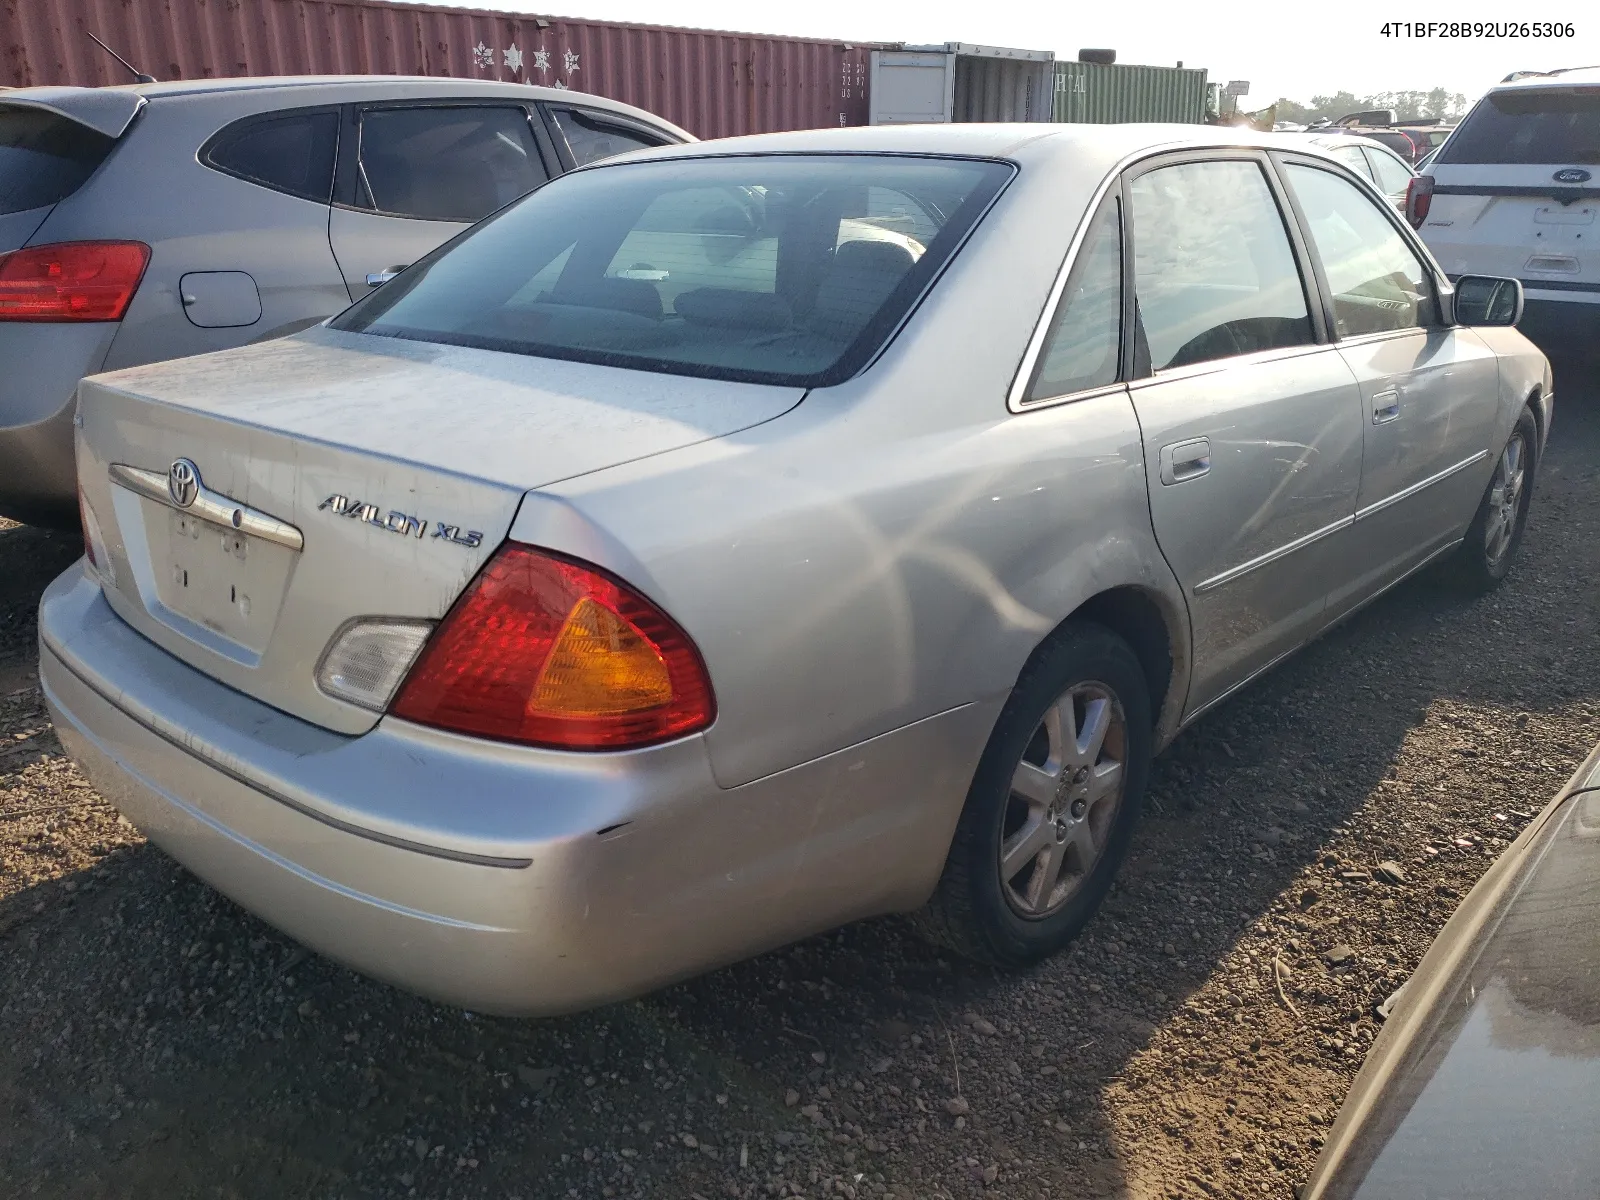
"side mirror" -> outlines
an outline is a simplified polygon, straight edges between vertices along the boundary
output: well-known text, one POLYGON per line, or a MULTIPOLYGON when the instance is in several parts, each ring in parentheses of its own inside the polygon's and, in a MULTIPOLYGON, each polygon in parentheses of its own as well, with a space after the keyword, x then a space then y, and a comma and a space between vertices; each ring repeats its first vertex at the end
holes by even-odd
POLYGON ((1515 326, 1523 316, 1524 296, 1521 282, 1514 278, 1469 275, 1458 278, 1454 288, 1454 315, 1456 323, 1465 326, 1515 326))

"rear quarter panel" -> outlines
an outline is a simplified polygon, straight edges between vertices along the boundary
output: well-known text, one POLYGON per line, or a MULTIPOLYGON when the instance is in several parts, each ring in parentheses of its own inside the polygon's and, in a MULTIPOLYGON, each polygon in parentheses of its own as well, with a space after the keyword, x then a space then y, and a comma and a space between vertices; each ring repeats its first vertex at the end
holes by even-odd
POLYGON ((34 243, 102 238, 139 240, 151 245, 151 261, 102 367, 110 370, 236 346, 310 319, 327 317, 348 305, 348 297, 327 239, 328 206, 236 179, 200 164, 196 152, 213 133, 232 121, 259 112, 327 103, 326 90, 260 89, 163 97, 149 103, 91 183, 57 206, 34 237, 34 243), (261 299, 262 315, 253 325, 203 329, 190 323, 179 298, 179 279, 190 271, 244 271, 253 278, 261 299))
MULTIPOLYGON (((1083 207, 1102 174, 1045 163, 1020 175, 885 355, 855 380, 813 392, 792 413, 724 439, 567 481, 527 497, 510 536, 595 559, 642 587, 687 629, 705 656, 718 699, 719 717, 706 735, 718 783, 732 787, 963 704, 1005 695, 1037 645, 1087 598, 1115 586, 1136 586, 1153 595, 1168 615, 1175 660, 1186 662, 1187 616, 1151 533, 1139 428, 1125 392, 1015 415, 1006 410, 1006 394, 1083 207)), ((1181 704, 1183 678, 1171 689, 1181 704)))

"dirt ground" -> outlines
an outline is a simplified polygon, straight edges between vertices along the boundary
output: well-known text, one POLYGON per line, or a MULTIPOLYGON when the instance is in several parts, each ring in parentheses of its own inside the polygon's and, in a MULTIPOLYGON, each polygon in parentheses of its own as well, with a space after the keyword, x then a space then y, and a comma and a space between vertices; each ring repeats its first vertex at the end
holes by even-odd
POLYGON ((80 553, 75 538, 0 526, 0 1195, 97 1198, 374 1197, 933 1197, 1292 1196, 1376 1031, 1373 1008, 1401 983, 1466 890, 1600 737, 1600 494, 1600 395, 1592 373, 1558 376, 1558 413, 1519 566, 1494 597, 1468 602, 1429 578, 1405 585, 1191 729, 1159 762, 1136 851, 1106 907, 1070 953, 1011 977, 940 957, 891 919, 858 925, 626 1004, 563 1021, 494 1020, 420 1001, 305 953, 173 864, 99 800, 61 753, 36 684, 33 613, 39 591, 80 553))

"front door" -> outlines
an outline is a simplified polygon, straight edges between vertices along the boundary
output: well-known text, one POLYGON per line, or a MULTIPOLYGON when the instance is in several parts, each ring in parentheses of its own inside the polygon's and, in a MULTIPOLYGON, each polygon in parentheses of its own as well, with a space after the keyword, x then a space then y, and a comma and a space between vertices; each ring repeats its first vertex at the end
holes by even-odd
POLYGON ((339 200, 330 214, 329 240, 353 301, 366 295, 381 277, 415 261, 483 217, 523 195, 549 178, 531 129, 529 111, 515 104, 372 105, 356 111, 342 156, 339 200))
POLYGON ((1354 377, 1335 347, 1320 342, 1296 250, 1283 215, 1283 200, 1262 156, 1243 154, 1155 166, 1136 175, 1128 185, 1136 301, 1135 336, 1152 373, 1129 384, 1143 436, 1152 519, 1158 543, 1187 595, 1193 631, 1194 674, 1187 710, 1191 717, 1300 644, 1319 628, 1332 586, 1335 536, 1352 522, 1360 476, 1362 426, 1354 377))
POLYGON ((1350 568, 1329 602, 1337 614, 1395 579, 1464 531, 1492 472, 1491 453, 1500 405, 1498 364, 1493 352, 1470 330, 1440 325, 1430 271, 1401 233, 1394 216, 1346 178, 1309 162, 1288 162, 1284 172, 1304 216, 1324 280, 1340 351, 1362 387, 1363 467, 1354 529, 1348 540, 1350 568))

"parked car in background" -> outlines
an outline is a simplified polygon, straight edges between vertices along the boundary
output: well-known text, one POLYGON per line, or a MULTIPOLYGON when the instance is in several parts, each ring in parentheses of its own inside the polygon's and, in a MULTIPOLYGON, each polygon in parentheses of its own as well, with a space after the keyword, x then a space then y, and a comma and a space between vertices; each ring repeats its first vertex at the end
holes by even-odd
POLYGON ((1098 907, 1131 840, 1152 755, 1183 727, 1401 578, 1439 561, 1477 591, 1496 587, 1515 559, 1553 401, 1548 363, 1513 327, 1521 301, 1515 280, 1445 281, 1406 223, 1346 167, 1271 135, 1174 125, 953 125, 814 130, 659 150, 577 170, 482 223, 324 326, 264 344, 97 376, 80 384, 79 475, 89 558, 53 583, 40 606, 41 679, 61 740, 105 797, 194 872, 310 946, 378 976, 476 1010, 546 1014, 601 1004, 862 916, 909 909, 941 943, 993 965, 1027 964, 1066 945, 1098 907))
POLYGON ((1341 133, 1313 132, 1296 137, 1295 141, 1321 148, 1371 182, 1400 211, 1404 211, 1407 198, 1415 173, 1403 159, 1383 145, 1372 140, 1341 133))
POLYGON ((1408 210, 1412 221, 1449 274, 1490 273, 1522 279, 1531 323, 1577 348, 1600 345, 1600 67, 1522 75, 1489 91, 1466 116, 1418 181, 1408 210))
POLYGON ((1589 1200, 1600 1177, 1600 1144, 1590 1134, 1600 1123, 1600 753, 1599 747, 1470 891, 1403 988, 1388 1004, 1388 1021, 1365 1060, 1304 1193, 1305 1200, 1395 1200, 1423 1196, 1492 1200, 1510 1196, 1589 1200))
POLYGON ((104 88, 30 87, 0 93, 0 356, 0 516, 57 525, 77 522, 71 421, 74 388, 83 375, 262 340, 323 320, 467 226, 565 170, 623 150, 694 140, 686 132, 632 107, 575 92, 455 78, 354 77, 207 80, 104 88))

